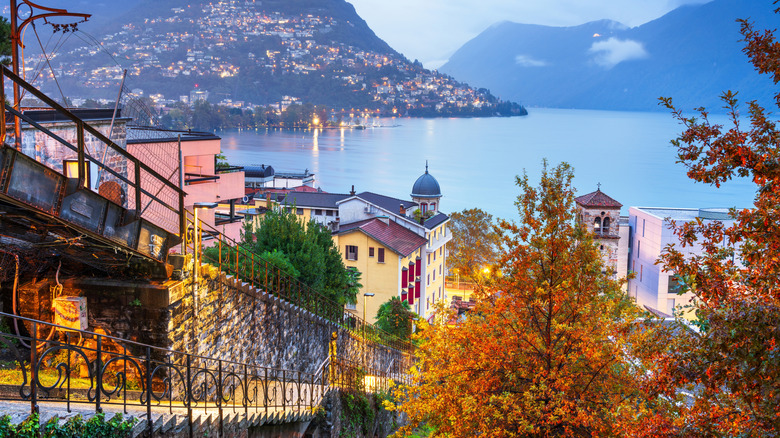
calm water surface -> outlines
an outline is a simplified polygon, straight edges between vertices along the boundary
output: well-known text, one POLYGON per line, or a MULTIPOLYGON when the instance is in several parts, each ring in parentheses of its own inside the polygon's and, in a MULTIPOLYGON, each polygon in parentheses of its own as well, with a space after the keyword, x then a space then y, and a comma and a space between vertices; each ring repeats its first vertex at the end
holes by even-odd
POLYGON ((718 189, 689 181, 683 166, 676 163, 675 149, 669 143, 681 132, 681 126, 666 113, 653 113, 544 109, 533 109, 528 117, 457 119, 377 119, 375 123, 383 126, 359 130, 286 131, 282 130, 221 132, 223 151, 232 165, 270 164, 278 171, 302 171, 307 168, 315 174, 318 185, 328 192, 347 193, 353 184, 357 191, 372 191, 401 198, 408 198, 415 179, 424 172, 425 160, 429 161, 429 171, 439 181, 444 197, 440 208, 450 212, 478 206, 500 218, 517 218, 515 201, 518 193, 514 178, 526 170, 533 185, 538 184, 542 160, 546 157, 552 166, 567 160, 574 168, 578 194, 590 193, 601 183, 601 189, 624 205, 622 213, 627 214, 629 206, 686 207, 743 207, 752 205, 754 188, 749 181, 733 181, 718 189))

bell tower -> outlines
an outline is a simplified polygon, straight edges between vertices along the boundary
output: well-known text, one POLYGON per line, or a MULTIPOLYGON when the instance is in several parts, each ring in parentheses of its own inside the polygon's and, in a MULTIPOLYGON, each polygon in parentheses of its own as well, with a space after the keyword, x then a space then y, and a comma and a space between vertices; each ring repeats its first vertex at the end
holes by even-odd
POLYGON ((620 236, 620 211, 622 204, 607 195, 600 190, 600 184, 598 184, 598 190, 576 198, 578 214, 577 219, 579 223, 594 234, 594 239, 601 251, 603 261, 616 272, 618 267, 618 251, 620 236))

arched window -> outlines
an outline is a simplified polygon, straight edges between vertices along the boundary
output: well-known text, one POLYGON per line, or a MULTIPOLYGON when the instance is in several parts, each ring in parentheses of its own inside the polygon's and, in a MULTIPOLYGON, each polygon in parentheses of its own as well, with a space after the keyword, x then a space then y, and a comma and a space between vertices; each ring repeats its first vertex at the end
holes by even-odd
POLYGON ((596 234, 600 234, 601 232, 601 219, 600 217, 596 217, 594 221, 594 233, 596 234))
POLYGON ((605 217, 603 221, 602 230, 600 231, 604 234, 609 234, 610 223, 610 219, 609 217, 605 217))

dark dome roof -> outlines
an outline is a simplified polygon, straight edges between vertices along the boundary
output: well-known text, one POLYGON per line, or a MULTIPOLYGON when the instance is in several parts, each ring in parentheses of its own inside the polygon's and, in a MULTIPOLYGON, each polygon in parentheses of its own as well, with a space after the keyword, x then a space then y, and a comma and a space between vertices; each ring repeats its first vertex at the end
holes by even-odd
POLYGON ((411 196, 419 198, 437 198, 442 196, 439 184, 437 180, 433 176, 428 173, 427 162, 426 165, 426 172, 417 179, 413 186, 411 196))
POLYGON ((244 167, 245 177, 263 178, 267 177, 271 177, 275 175, 275 172, 272 166, 258 165, 249 165, 244 167))

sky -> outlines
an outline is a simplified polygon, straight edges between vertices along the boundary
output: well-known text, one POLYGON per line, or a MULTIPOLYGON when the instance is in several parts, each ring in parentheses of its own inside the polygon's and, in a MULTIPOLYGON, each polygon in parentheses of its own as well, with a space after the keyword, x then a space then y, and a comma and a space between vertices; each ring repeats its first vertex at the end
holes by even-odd
POLYGON ((502 21, 557 26, 571 26, 602 19, 611 19, 632 27, 655 19, 683 4, 705 3, 709 0, 389 0, 348 0, 376 34, 391 46, 411 60, 419 60, 428 68, 439 68, 461 46, 492 25, 502 21))

